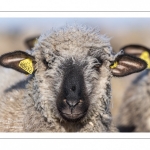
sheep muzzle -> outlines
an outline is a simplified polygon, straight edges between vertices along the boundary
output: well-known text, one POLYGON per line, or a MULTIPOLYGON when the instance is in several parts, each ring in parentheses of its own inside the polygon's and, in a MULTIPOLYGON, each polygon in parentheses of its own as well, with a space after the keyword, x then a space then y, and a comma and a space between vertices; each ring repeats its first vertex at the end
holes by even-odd
POLYGON ((83 73, 83 67, 76 64, 71 61, 69 63, 65 64, 64 74, 63 81, 61 86, 60 91, 57 98, 56 105, 57 103, 57 108, 61 116, 66 120, 71 121, 75 121, 80 119, 84 117, 87 111, 89 106, 89 102, 88 97, 86 91, 84 78, 83 73))

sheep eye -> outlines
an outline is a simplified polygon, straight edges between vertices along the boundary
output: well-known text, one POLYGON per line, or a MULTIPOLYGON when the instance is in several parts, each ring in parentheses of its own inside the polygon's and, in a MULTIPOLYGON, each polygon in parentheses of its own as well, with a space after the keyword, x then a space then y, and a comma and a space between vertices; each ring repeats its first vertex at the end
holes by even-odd
POLYGON ((97 71, 99 71, 99 69, 101 65, 102 64, 97 64, 92 67, 97 71))
POLYGON ((46 66, 46 70, 48 67, 48 62, 45 60, 43 60, 43 64, 46 66))

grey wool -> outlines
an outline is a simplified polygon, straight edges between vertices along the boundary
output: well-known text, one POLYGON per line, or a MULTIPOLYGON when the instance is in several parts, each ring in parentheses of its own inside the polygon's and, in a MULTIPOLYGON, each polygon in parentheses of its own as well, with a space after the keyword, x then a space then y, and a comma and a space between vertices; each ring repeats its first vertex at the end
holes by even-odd
POLYGON ((150 69, 143 71, 136 79, 135 79, 126 92, 120 108, 120 110, 118 114, 117 125, 119 127, 120 131, 127 132, 150 132, 150 69))
POLYGON ((5 68, 0 66, 0 80, 1 78, 0 85, 0 95, 2 95, 5 91, 9 90, 9 88, 13 87, 14 84, 21 81, 21 80, 26 79, 26 76, 25 75, 18 72, 14 70, 5 68))
MULTIPOLYGON (((134 64, 134 59, 127 56, 123 57, 122 50, 115 55, 110 44, 110 39, 104 35, 101 35, 99 30, 79 25, 74 25, 72 26, 67 26, 61 29, 48 31, 40 36, 32 51, 28 51, 28 55, 22 52, 18 52, 10 53, 8 57, 10 59, 4 59, 7 55, 1 56, 1 64, 7 67, 11 63, 11 67, 17 64, 17 61, 27 56, 33 59, 34 67, 34 73, 25 80, 20 82, 26 86, 19 89, 20 83, 19 83, 9 90, 2 96, 0 104, 0 131, 23 132, 113 132, 117 131, 112 122, 111 107, 111 83, 110 81, 113 75, 112 72, 115 74, 121 74, 122 69, 128 64, 134 64), (111 69, 110 66, 119 56, 121 57, 119 60, 124 62, 124 67, 120 65, 120 69, 111 69), (133 62, 125 64, 126 60, 130 60, 133 62), (16 57, 20 56, 21 57, 13 59, 16 53, 17 53, 16 57)), ((132 66, 141 66, 144 70, 145 62, 138 60, 136 65, 132 66)), ((128 69, 129 67, 124 71, 129 71, 128 74, 132 72, 133 69, 128 69)), ((17 71, 24 72, 23 70, 15 66, 17 71)))

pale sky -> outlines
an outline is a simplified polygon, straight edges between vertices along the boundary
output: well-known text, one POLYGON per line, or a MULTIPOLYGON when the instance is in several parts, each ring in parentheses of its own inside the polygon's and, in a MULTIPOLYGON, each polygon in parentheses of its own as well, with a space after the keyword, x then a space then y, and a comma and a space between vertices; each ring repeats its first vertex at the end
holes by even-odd
POLYGON ((52 27, 60 27, 68 23, 68 24, 78 22, 76 23, 88 24, 102 28, 104 28, 102 27, 116 29, 121 28, 149 28, 150 26, 150 18, 0 18, 0 31, 5 31, 13 29, 19 29, 23 28, 25 29, 30 27, 33 28, 38 28, 43 30, 47 30, 51 28, 52 27))

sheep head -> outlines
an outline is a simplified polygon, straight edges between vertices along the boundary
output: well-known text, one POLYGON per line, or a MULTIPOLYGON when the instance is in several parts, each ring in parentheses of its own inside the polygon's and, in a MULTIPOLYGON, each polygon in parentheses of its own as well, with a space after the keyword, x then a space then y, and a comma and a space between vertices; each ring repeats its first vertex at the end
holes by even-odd
POLYGON ((109 114, 110 112, 109 108, 111 96, 111 89, 110 80, 112 76, 120 77, 128 75, 135 72, 138 72, 146 68, 146 63, 142 60, 129 55, 124 54, 121 50, 118 54, 113 53, 109 40, 106 36, 100 35, 99 31, 82 27, 69 27, 57 31, 52 31, 45 34, 41 35, 30 54, 20 51, 5 54, 0 57, 0 64, 5 67, 12 68, 20 72, 27 74, 32 74, 33 78, 29 85, 33 89, 29 88, 27 90, 28 95, 31 95, 34 105, 50 123, 51 118, 55 118, 61 120, 61 121, 74 122, 90 120, 93 116, 97 116, 97 119, 104 114, 109 114))

